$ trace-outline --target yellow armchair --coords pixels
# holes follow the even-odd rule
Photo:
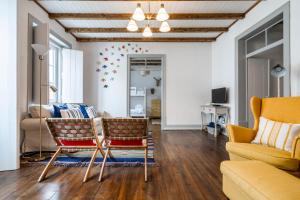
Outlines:
[[[300,124],[300,116],[298,112],[296,112],[300,110],[300,97],[267,98],[261,99],[257,97],[252,97],[250,101],[250,105],[254,120],[254,125],[252,129],[233,125],[228,125],[227,129],[229,137],[229,141],[226,145],[226,149],[228,152],[231,160],[260,160],[268,163],[282,169],[295,171],[299,169],[300,155],[300,136],[294,139],[292,152],[285,151],[263,145],[255,144],[251,144],[251,142],[255,137],[257,133],[259,125],[259,120],[260,116],[276,121],[288,123]]]

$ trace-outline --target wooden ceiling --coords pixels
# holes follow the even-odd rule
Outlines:
[[[262,0],[183,0],[179,1],[173,0],[158,1],[134,0],[92,0],[88,1],[80,0],[34,0],[41,8],[47,12],[50,18],[57,21],[66,31],[74,36],[78,42],[214,42],[220,35],[229,30],[229,28],[239,20],[245,18],[247,13],[257,5]],[[150,20],[150,25],[154,36],[150,38],[144,38],[141,33],[147,22],[137,22],[139,29],[137,32],[128,32],[126,28],[128,22],[138,2],[142,3],[142,7],[146,15],[150,1],[150,12],[153,17],[159,8],[161,3],[165,3],[165,8],[170,16],[169,23],[171,27],[171,31],[167,33],[163,33],[159,32],[159,22],[155,20]]]

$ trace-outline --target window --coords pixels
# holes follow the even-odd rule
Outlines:
[[[49,38],[50,38],[49,47],[49,64],[48,75],[49,93],[49,104],[54,103],[61,102],[62,96],[62,76],[61,78],[62,72],[62,52],[64,48],[70,48],[69,46],[54,35],[50,33]],[[53,85],[57,90],[55,93],[51,88]]]
[[[59,60],[60,54],[60,48],[56,45],[54,43],[50,42],[49,59],[49,86],[53,86],[57,88],[57,89],[59,88],[59,84],[60,64],[60,58]],[[59,102],[59,98],[58,91],[57,92],[53,92],[50,88],[49,91],[49,103],[52,103]]]

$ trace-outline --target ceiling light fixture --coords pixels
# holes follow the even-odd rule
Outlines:
[[[142,21],[146,19],[147,17],[147,21],[148,21],[142,34],[145,37],[152,37],[153,34],[151,29],[150,26],[150,20],[152,19],[150,6],[150,2],[148,2],[148,11],[147,15],[145,15],[143,9],[142,11],[141,3],[138,3],[136,8],[127,26],[127,30],[133,32],[138,30],[138,26],[136,22],[137,21]],[[161,3],[160,8],[156,16],[156,20],[162,23],[159,29],[160,32],[169,32],[171,29],[167,21],[165,21],[169,19],[169,15],[166,11],[164,7],[164,4],[162,4]]]
[[[143,32],[143,36],[146,37],[152,37],[152,35],[153,35],[150,27],[148,23]]]
[[[136,8],[132,16],[133,19],[137,21],[143,21],[145,18],[145,16],[143,11],[141,7],[141,3],[138,3]]]
[[[159,31],[160,29],[160,32],[169,32],[171,29],[167,21],[163,21],[161,24]]]
[[[138,27],[136,23],[133,19],[131,19],[128,24],[127,26],[127,30],[131,32],[134,32],[138,30]]]
[[[164,4],[161,4],[161,6],[156,17],[156,20],[160,21],[164,21],[169,19],[169,16],[164,7]]]

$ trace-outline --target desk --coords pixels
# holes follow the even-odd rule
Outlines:
[[[225,115],[226,125],[229,122],[230,118],[229,111],[229,107],[224,106],[206,105],[202,105],[201,108],[201,119],[202,127],[201,125],[202,131],[204,127],[204,123],[203,116],[205,114],[212,114],[213,116],[213,121],[215,125],[214,135],[216,138],[217,134],[217,126],[218,116],[223,115]]]

